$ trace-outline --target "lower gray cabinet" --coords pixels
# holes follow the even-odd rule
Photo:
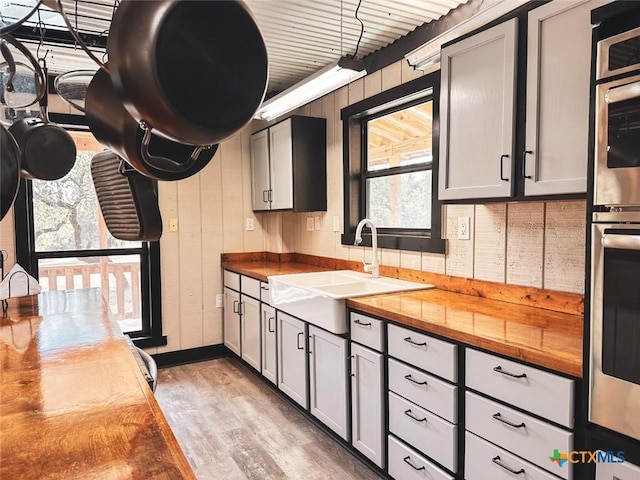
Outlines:
[[[257,370],[261,371],[261,352],[260,301],[245,295],[241,295],[240,309],[241,331],[241,357],[250,365]]]
[[[327,426],[344,439],[348,441],[348,405],[347,382],[347,340],[344,338],[311,325],[309,329],[309,369],[310,391],[310,412]]]
[[[384,363],[383,355],[352,342],[351,347],[351,391],[352,445],[380,468],[384,468],[385,460],[384,442],[385,436],[384,426],[385,408],[383,389],[384,379],[384,373],[383,369]]]
[[[265,304],[261,305],[262,361],[261,371],[262,375],[273,383],[277,385],[277,346],[276,323],[276,314],[274,308]]]
[[[278,374],[278,388],[304,408],[308,408],[307,383],[308,383],[307,360],[306,331],[306,323],[278,310],[277,315],[277,352]]]
[[[241,350],[240,327],[240,317],[239,312],[240,294],[236,291],[226,287],[224,289],[224,345],[228,347],[231,351],[240,356]]]

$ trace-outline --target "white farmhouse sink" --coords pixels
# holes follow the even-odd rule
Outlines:
[[[346,270],[331,271],[269,276],[269,290],[271,297],[271,305],[303,320],[337,334],[347,333],[347,323],[345,302],[346,298],[378,294],[433,288],[433,285],[406,281],[387,277],[372,278],[370,274]]]

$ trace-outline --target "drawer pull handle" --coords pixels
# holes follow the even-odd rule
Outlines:
[[[267,285],[261,285],[261,287],[260,288],[265,291],[268,291],[269,290],[269,286]]]
[[[412,340],[411,337],[407,337],[403,339],[405,340],[404,341],[412,344],[418,346],[427,346],[427,343],[425,342],[419,343]]]
[[[365,323],[361,321],[358,319],[357,319],[353,322],[364,327],[365,326],[370,326],[372,325],[371,322]]]
[[[497,456],[492,459],[492,462],[511,473],[517,475],[525,473],[525,471],[522,467],[520,470],[514,470],[509,467],[500,461],[500,456]]]
[[[418,467],[413,464],[414,463],[410,461],[410,456],[407,456],[403,458],[404,462],[406,463],[415,470],[419,471],[424,470],[425,470],[425,466]]]
[[[424,381],[420,382],[412,378],[411,374],[407,374],[404,378],[413,383],[419,385],[427,385],[427,381]]]
[[[493,372],[494,371],[513,378],[525,378],[528,376],[524,373],[520,374],[515,374],[502,370],[502,366],[498,366],[493,368]]]
[[[526,428],[526,424],[523,422],[519,424],[515,424],[501,418],[501,414],[499,413],[495,413],[495,414],[491,416],[496,420],[497,420],[505,424],[514,428]]]
[[[411,410],[412,409],[409,409],[404,412],[405,415],[418,422],[427,422],[427,418],[425,417],[423,418],[419,418],[414,415]]]
[[[297,335],[297,349],[300,350],[304,350],[304,344],[301,348],[299,341],[302,335],[303,337],[304,333],[305,332],[298,332]]]

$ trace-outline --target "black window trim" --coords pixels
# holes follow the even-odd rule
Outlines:
[[[368,120],[424,102],[429,95],[433,99],[432,152],[433,160],[431,164],[432,178],[432,227],[429,231],[421,229],[378,229],[378,244],[380,248],[438,253],[445,253],[446,241],[441,238],[441,204],[437,198],[439,127],[439,110],[440,72],[437,71],[390,89],[341,109],[341,117],[343,130],[344,206],[344,232],[341,237],[341,244],[346,245],[353,245],[355,240],[355,229],[360,219],[364,218],[366,205],[364,182],[367,177],[365,170],[366,154],[366,124]],[[394,167],[394,171],[425,171],[424,165],[418,166]],[[371,246],[370,235],[363,235],[362,245]],[[379,176],[369,171],[368,178]],[[391,169],[386,169],[382,175],[388,175]]]
[[[34,278],[38,279],[38,260],[45,258],[58,258],[90,256],[106,254],[115,255],[140,254],[140,272],[147,271],[147,275],[140,275],[141,287],[142,321],[143,327],[142,331],[128,333],[135,345],[141,348],[149,348],[167,345],[167,337],[163,335],[162,322],[160,247],[160,242],[141,242],[141,248],[100,249],[41,252],[35,252],[35,232],[33,214],[33,189],[31,180],[21,179],[17,196],[14,203],[14,220],[16,261]],[[84,124],[84,118],[74,115],[62,114],[59,119],[65,118],[69,130],[88,130]]]

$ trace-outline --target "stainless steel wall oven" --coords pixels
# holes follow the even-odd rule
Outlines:
[[[640,441],[640,21],[630,24],[624,22],[635,16],[627,15],[619,29],[617,22],[611,22],[602,31],[608,32],[606,38],[598,37],[595,70],[595,117],[593,207],[591,230],[590,330],[589,375],[589,421]]]

